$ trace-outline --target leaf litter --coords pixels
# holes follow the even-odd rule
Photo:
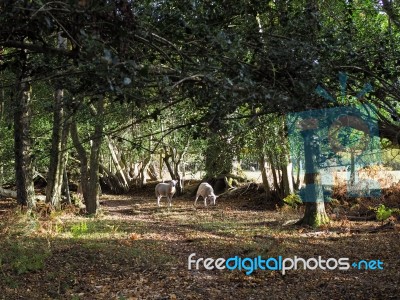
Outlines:
[[[160,209],[149,192],[145,191],[123,196],[102,195],[102,212],[97,218],[90,218],[73,213],[61,214],[43,219],[28,220],[19,214],[12,200],[1,200],[0,243],[2,251],[0,255],[0,299],[208,299],[397,299],[400,289],[400,261],[399,224],[395,219],[387,229],[380,230],[381,223],[376,221],[364,221],[334,220],[328,227],[317,229],[296,226],[290,221],[301,217],[301,211],[291,210],[271,209],[271,205],[260,204],[260,200],[252,201],[248,190],[244,200],[241,194],[223,197],[216,207],[193,207],[193,199],[189,196],[176,197],[171,208],[166,207],[165,202]],[[195,252],[197,258],[258,257],[301,257],[306,259],[314,257],[333,258],[348,257],[350,261],[378,259],[384,262],[384,270],[302,270],[288,270],[285,275],[278,271],[256,270],[248,276],[244,271],[193,269],[188,271],[188,256]],[[35,265],[28,265],[35,260],[42,262]],[[46,252],[45,257],[37,254]]]

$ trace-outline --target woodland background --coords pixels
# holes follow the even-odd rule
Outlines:
[[[398,246],[399,186],[399,116],[400,4],[393,0],[316,1],[312,0],[238,1],[132,1],[128,0],[92,1],[2,0],[0,4],[0,231],[2,251],[0,255],[0,287],[2,299],[99,299],[254,298],[362,299],[377,298],[396,299],[399,276]],[[379,150],[379,163],[360,170],[380,183],[379,195],[367,187],[362,196],[349,197],[349,187],[354,186],[356,143],[364,140],[359,130],[350,126],[337,134],[346,145],[342,155],[349,161],[331,177],[349,174],[329,186],[321,186],[319,163],[330,158],[319,156],[327,137],[304,129],[294,149],[289,146],[287,116],[291,113],[335,107],[370,107],[374,113],[368,118],[380,128],[373,142]],[[349,256],[353,259],[382,259],[388,266],[381,272],[368,270],[347,272],[296,271],[284,277],[274,271],[245,276],[242,272],[191,272],[186,269],[186,256],[195,251],[204,256],[257,255]],[[156,207],[154,187],[158,181],[178,180],[177,192],[171,209]],[[194,194],[200,181],[209,181],[219,196],[216,207],[192,209]],[[301,196],[305,190],[314,195],[303,204]],[[303,176],[308,164],[313,176]]]

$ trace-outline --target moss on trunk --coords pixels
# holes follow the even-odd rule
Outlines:
[[[325,210],[324,202],[308,202],[310,203],[306,203],[306,208],[304,216],[299,222],[299,224],[304,225],[308,225],[314,227],[319,227],[323,225],[329,224],[330,220]]]

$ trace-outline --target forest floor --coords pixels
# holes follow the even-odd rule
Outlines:
[[[280,207],[262,200],[262,195],[259,191],[245,187],[230,195],[225,195],[218,199],[216,207],[204,207],[203,202],[199,201],[196,210],[193,206],[193,197],[189,194],[174,198],[172,208],[168,208],[164,199],[160,208],[156,206],[156,200],[153,194],[154,184],[123,196],[102,195],[101,200],[102,211],[97,217],[89,217],[77,214],[73,209],[47,215],[45,209],[29,218],[19,213],[14,200],[0,198],[0,299],[221,299],[400,299],[400,226],[396,220],[386,229],[381,227],[381,222],[373,221],[353,222],[344,218],[333,221],[329,226],[317,229],[290,225],[302,216],[302,211]],[[261,257],[265,259],[273,257],[315,259],[347,258],[350,264],[364,260],[381,260],[383,269],[358,269],[352,266],[347,270],[304,270],[299,262],[300,269],[285,271],[256,270],[247,276],[245,270],[207,270],[202,264],[197,271],[194,262],[188,270],[188,258],[193,252],[197,258]]]

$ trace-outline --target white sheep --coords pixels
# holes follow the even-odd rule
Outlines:
[[[160,183],[156,185],[155,190],[155,194],[157,198],[157,205],[160,206],[160,199],[163,197],[167,197],[169,205],[169,206],[173,205],[171,203],[173,195],[175,194],[176,190],[175,185],[176,187],[177,181],[173,180],[168,183]]]
[[[210,202],[214,205],[216,205],[216,200],[217,196],[214,193],[213,189],[211,185],[205,182],[199,185],[196,195],[194,206],[196,206],[197,201],[200,195],[204,200],[204,205],[207,206],[207,199],[210,199]]]

